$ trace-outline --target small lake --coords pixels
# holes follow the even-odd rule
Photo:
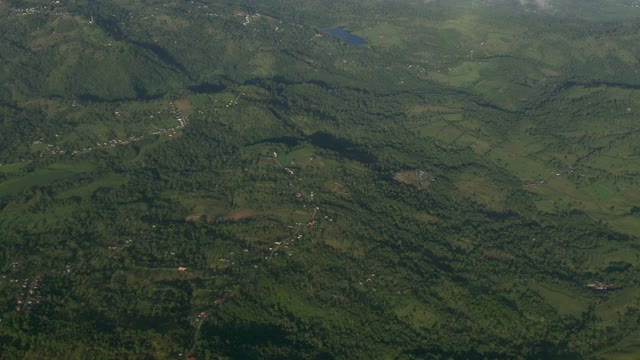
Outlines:
[[[363,38],[354,35],[347,31],[344,26],[340,26],[335,28],[322,30],[324,32],[337,37],[345,39],[349,44],[354,45],[364,45],[368,42]]]

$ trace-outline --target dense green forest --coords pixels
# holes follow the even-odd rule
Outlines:
[[[640,355],[640,145],[639,1],[531,1],[291,0],[177,1],[139,0],[0,0],[0,358],[141,359],[637,359]],[[340,26],[367,43],[360,46],[326,31]]]

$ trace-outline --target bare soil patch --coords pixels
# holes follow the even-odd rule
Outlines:
[[[331,189],[331,191],[338,195],[345,196],[349,194],[348,190],[345,185],[335,182]]]
[[[189,222],[195,222],[200,220],[202,216],[201,214],[190,214],[192,215],[188,215],[185,220]]]
[[[244,219],[253,217],[255,215],[255,211],[254,211],[250,209],[237,209],[228,213],[224,216],[222,220],[226,222],[232,222],[239,221]]]
[[[192,109],[192,105],[189,99],[181,99],[179,100],[175,100],[174,103],[175,106],[179,111],[184,112],[190,112]]]
[[[540,71],[543,73],[548,76],[554,76],[552,77],[560,76],[561,74],[561,72],[552,69],[546,68],[544,68]]]
[[[398,181],[398,182],[416,187],[420,190],[424,189],[428,187],[431,181],[432,177],[428,172],[421,170],[407,170],[403,171],[398,171],[394,176],[394,180]]]

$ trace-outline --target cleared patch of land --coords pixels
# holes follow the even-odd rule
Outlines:
[[[222,221],[229,222],[234,222],[250,218],[256,215],[256,213],[254,210],[243,208],[239,209],[237,209],[233,210],[225,215],[222,219]]]
[[[405,170],[396,172],[394,176],[394,180],[398,181],[398,182],[416,187],[419,191],[428,188],[432,180],[431,175],[427,172],[423,170]]]

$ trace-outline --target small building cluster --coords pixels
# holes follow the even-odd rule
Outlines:
[[[586,287],[592,290],[597,291],[603,291],[608,290],[615,287],[615,284],[611,283],[597,282],[591,284],[587,284]]]
[[[22,285],[22,289],[20,294],[16,296],[16,305],[15,312],[27,312],[31,311],[34,306],[41,304],[43,297],[37,293],[41,284],[41,279],[37,276],[34,281],[30,282],[28,278],[23,281]]]

